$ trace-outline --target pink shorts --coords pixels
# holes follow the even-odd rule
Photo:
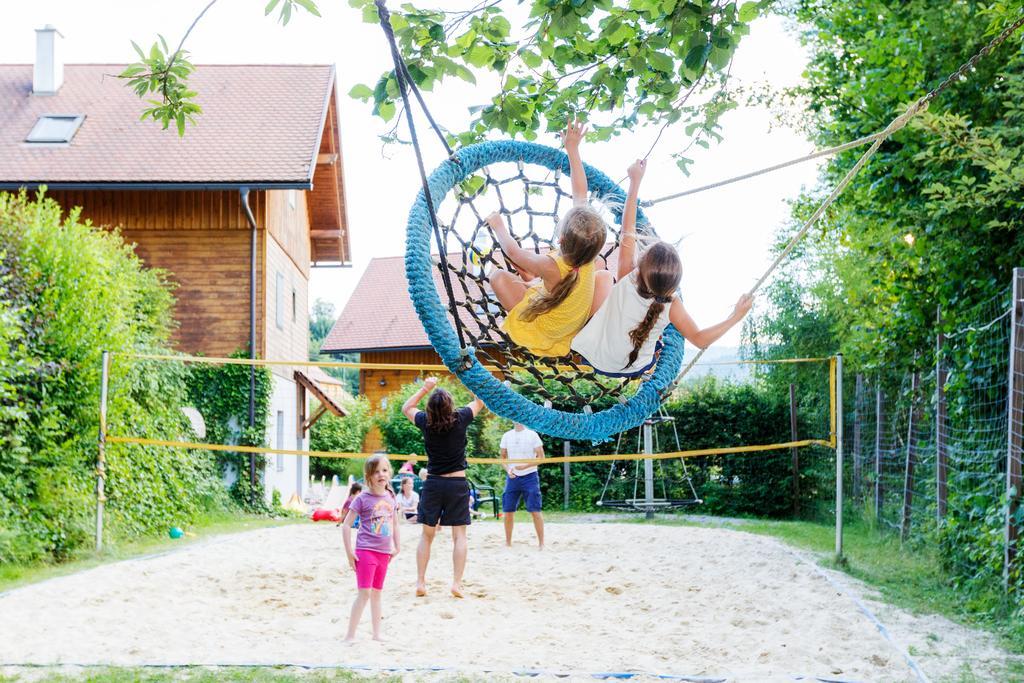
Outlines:
[[[382,590],[391,556],[390,554],[364,549],[355,549],[357,588],[362,589],[371,589]]]

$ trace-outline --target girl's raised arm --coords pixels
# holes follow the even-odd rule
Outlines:
[[[567,124],[566,130],[561,134],[570,166],[570,176],[574,205],[586,204],[588,200],[588,184],[579,149],[580,144],[586,132],[586,125],[576,120],[570,120]]]
[[[752,305],[752,297],[748,294],[743,294],[737,302],[731,315],[721,322],[706,328],[700,329],[685,309],[678,297],[674,297],[670,309],[670,322],[683,336],[687,341],[701,349],[705,349],[722,336],[737,323],[741,321],[749,311]]]
[[[500,213],[494,212],[487,217],[486,221],[491,228],[504,254],[520,268],[542,277],[546,282],[550,280],[558,281],[561,275],[557,265],[551,257],[539,254],[521,247],[511,235]]]
[[[635,267],[636,245],[636,219],[638,203],[639,188],[646,169],[646,160],[638,159],[628,168],[627,173],[630,180],[629,188],[622,215],[618,262],[618,269],[617,279],[622,281]]]
[[[412,395],[406,400],[402,407],[402,412],[409,420],[415,424],[415,417],[418,410],[418,404],[420,400],[436,386],[437,379],[433,377],[427,377],[424,381],[422,386]]]

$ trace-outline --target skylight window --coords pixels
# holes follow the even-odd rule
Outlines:
[[[41,115],[25,139],[28,143],[69,143],[85,118],[81,115]]]

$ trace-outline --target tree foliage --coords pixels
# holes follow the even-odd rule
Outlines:
[[[593,138],[607,140],[620,129],[648,123],[666,126],[683,121],[692,141],[707,147],[709,138],[718,138],[718,117],[735,106],[723,87],[735,51],[750,24],[772,0],[689,2],[678,0],[631,0],[626,4],[603,0],[530,0],[527,15],[516,28],[511,18],[523,12],[494,0],[456,11],[405,4],[391,9],[390,24],[413,82],[424,91],[435,90],[452,77],[475,84],[480,73],[497,73],[500,90],[481,102],[469,103],[473,117],[467,131],[448,131],[452,141],[467,144],[482,139],[488,132],[534,140],[541,131],[558,131],[569,117],[594,115]],[[167,128],[173,123],[180,136],[201,111],[187,82],[194,68],[184,47],[189,33],[217,0],[211,0],[173,51],[161,35],[147,51],[133,43],[138,59],[120,75],[140,97],[155,97],[142,114]],[[373,104],[374,113],[386,121],[394,119],[399,107],[399,87],[394,71],[385,72],[371,85],[356,85],[350,95]],[[283,25],[299,10],[320,16],[314,0],[271,0],[265,7],[266,15],[276,11]],[[348,0],[366,22],[378,23],[378,10],[373,0]],[[700,107],[688,102],[694,93],[706,94]],[[677,160],[683,170],[690,161],[680,154]]]

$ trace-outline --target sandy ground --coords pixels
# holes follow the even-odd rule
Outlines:
[[[499,524],[482,523],[471,526],[465,600],[449,597],[451,536],[440,532],[428,574],[429,596],[413,598],[417,527],[404,527],[404,550],[392,564],[384,594],[386,644],[371,642],[366,621],[354,646],[341,643],[356,583],[344,560],[339,529],[329,524],[288,526],[214,538],[166,554],[112,564],[0,594],[0,664],[281,664],[454,669],[468,673],[536,671],[574,675],[615,671],[743,681],[793,680],[799,677],[846,681],[918,681],[904,656],[907,649],[931,680],[947,679],[966,669],[983,678],[997,679],[1006,659],[987,636],[935,617],[916,617],[880,603],[848,578],[831,572],[831,583],[813,561],[773,539],[723,529],[622,524],[548,524],[548,549],[537,552],[529,523],[518,523],[516,545],[506,549]],[[856,596],[889,627],[890,641],[858,607]]]

